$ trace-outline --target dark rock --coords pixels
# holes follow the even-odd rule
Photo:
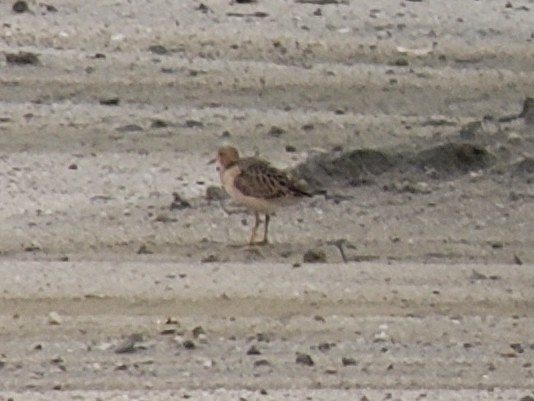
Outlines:
[[[298,352],[297,351],[296,359],[296,363],[299,364],[307,366],[313,366],[314,364],[314,362],[310,355]]]
[[[321,249],[309,249],[304,253],[303,258],[303,262],[306,263],[326,263],[327,260],[325,251]]]
[[[162,55],[168,54],[169,52],[169,51],[165,46],[161,45],[152,45],[147,49],[151,52],[155,54]]]
[[[270,136],[277,138],[278,138],[283,135],[286,131],[285,130],[281,128],[276,126],[272,126],[268,132],[267,134]]]
[[[462,139],[467,140],[473,140],[480,136],[484,132],[482,122],[480,121],[473,121],[468,123],[461,127],[459,134]]]
[[[170,125],[168,122],[161,119],[153,119],[151,122],[151,128],[158,129],[162,128],[166,128],[170,126]]]
[[[534,98],[532,97],[527,97],[524,102],[523,104],[523,108],[520,114],[519,115],[520,118],[523,118],[526,124],[534,124]]]
[[[185,126],[189,128],[200,128],[204,127],[204,123],[200,121],[189,119],[185,121]]]
[[[75,163],[73,163],[69,165],[68,168],[68,169],[73,170],[77,170],[78,168],[77,164]]]
[[[21,52],[15,53],[6,53],[5,57],[8,64],[27,65],[40,65],[39,58],[37,54],[30,52]]]
[[[202,335],[206,335],[206,333],[203,327],[201,326],[197,326],[193,328],[192,333],[194,338],[197,338]]]
[[[271,366],[271,364],[268,360],[264,359],[260,359],[255,361],[254,362],[254,367]]]
[[[514,343],[509,345],[516,353],[523,353],[524,351],[524,347],[519,343]]]
[[[206,189],[206,199],[209,201],[219,201],[227,198],[228,196],[223,188],[222,188],[218,186],[208,186]]]
[[[153,251],[150,250],[146,244],[142,244],[139,248],[136,253],[139,254],[153,254]]]
[[[119,105],[120,101],[119,97],[115,96],[111,96],[109,97],[105,97],[100,99],[99,102],[102,105],[115,106]]]
[[[246,355],[261,355],[261,352],[253,345],[247,350]]]
[[[58,12],[58,9],[53,5],[47,4],[43,4],[44,8],[45,6],[46,11],[51,12]]]
[[[324,342],[322,343],[321,343],[317,346],[318,350],[325,352],[329,351],[331,348],[335,346],[335,344],[334,343]]]
[[[142,335],[138,333],[134,333],[126,338],[124,341],[117,346],[114,352],[118,354],[125,353],[131,353],[136,351],[136,344],[142,341],[143,341],[143,339]]]
[[[219,262],[220,260],[220,259],[217,255],[211,254],[201,259],[201,262],[204,263],[210,263]]]
[[[190,202],[182,198],[178,193],[174,192],[173,193],[173,200],[170,206],[170,210],[181,210],[186,208],[190,208],[191,206]]]
[[[203,3],[200,3],[196,9],[200,11],[205,14],[211,11],[208,6]]]
[[[128,124],[116,128],[116,131],[119,132],[123,133],[130,132],[138,132],[143,131],[143,128],[140,126],[136,124]]]
[[[196,348],[196,347],[195,343],[191,340],[185,340],[182,344],[182,346],[186,349],[191,350]]]
[[[345,366],[353,366],[357,364],[357,362],[354,358],[350,357],[342,357],[341,361],[344,367]]]
[[[17,13],[23,13],[29,11],[29,7],[26,1],[20,0],[19,0],[15,2],[12,7],[12,10]]]
[[[288,152],[292,153],[296,152],[296,147],[292,145],[286,145],[285,147],[285,151]]]

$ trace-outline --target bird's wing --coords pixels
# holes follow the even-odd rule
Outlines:
[[[253,158],[245,158],[239,160],[237,165],[241,173],[235,177],[234,186],[242,193],[247,196],[265,199],[273,199],[287,197],[293,197],[312,196],[301,188],[283,172],[273,167],[267,162]]]

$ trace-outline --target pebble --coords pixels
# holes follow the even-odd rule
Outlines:
[[[120,98],[116,96],[110,96],[108,97],[104,97],[99,100],[100,105],[116,106],[120,104]]]
[[[218,201],[227,198],[227,195],[223,188],[222,188],[218,186],[208,186],[206,189],[206,199],[209,201]]]
[[[27,65],[39,65],[40,63],[38,55],[34,53],[28,52],[20,52],[16,53],[6,53],[5,57],[8,64]]]
[[[303,258],[303,262],[306,263],[326,263],[327,260],[325,251],[321,249],[309,249],[304,253]]]
[[[246,355],[261,355],[261,351],[255,346],[253,345],[247,350]]]
[[[298,352],[297,351],[296,358],[296,363],[299,364],[307,366],[313,366],[314,364],[314,362],[311,356],[310,355]]]
[[[12,7],[12,10],[17,13],[23,13],[29,11],[29,7],[26,1],[20,0],[19,0],[15,2]]]
[[[61,325],[63,321],[62,317],[56,312],[55,311],[51,311],[48,316],[48,323],[51,325]]]
[[[135,351],[136,349],[136,345],[137,343],[142,341],[143,339],[142,335],[138,333],[134,333],[129,336],[121,343],[117,346],[114,352],[118,354],[125,353],[131,353]]]
[[[342,357],[341,361],[343,366],[353,366],[357,364],[357,362],[354,358],[350,357]]]
[[[170,210],[180,210],[184,209],[189,208],[191,207],[191,203],[183,198],[178,193],[174,192],[173,192],[173,200],[170,206]]]

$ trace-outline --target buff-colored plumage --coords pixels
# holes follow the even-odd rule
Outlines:
[[[232,199],[246,206],[255,212],[256,222],[248,244],[255,244],[256,231],[261,223],[259,213],[265,214],[264,238],[258,244],[264,244],[268,242],[268,228],[270,217],[274,210],[281,206],[292,204],[304,197],[312,196],[303,189],[282,171],[277,169],[264,160],[251,157],[240,158],[238,150],[231,146],[226,146],[219,149],[217,155],[218,168],[222,184],[226,191]]]

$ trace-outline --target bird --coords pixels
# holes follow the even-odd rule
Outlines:
[[[219,148],[216,155],[217,167],[222,185],[230,197],[235,201],[244,205],[250,210],[254,212],[255,218],[255,223],[249,239],[248,245],[263,245],[268,243],[268,232],[271,215],[278,207],[294,204],[303,198],[313,196],[284,172],[274,167],[267,161],[254,157],[241,158],[239,152],[235,147],[227,145]],[[265,214],[263,240],[256,241],[257,231],[262,222],[259,214]]]

